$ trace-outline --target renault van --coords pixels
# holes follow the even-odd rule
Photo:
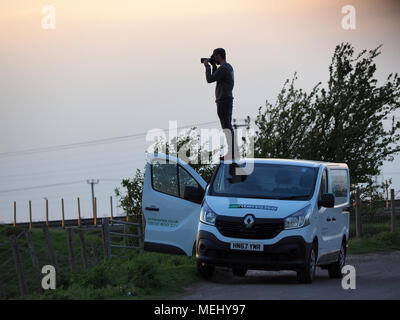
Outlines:
[[[349,233],[349,214],[346,210],[350,203],[350,184],[347,164],[299,160],[273,159],[244,159],[234,163],[222,163],[218,165],[208,185],[191,166],[179,159],[168,155],[154,154],[149,157],[146,167],[142,201],[145,224],[145,235],[144,250],[190,255],[195,253],[198,271],[203,277],[211,277],[216,265],[231,268],[234,275],[245,276],[247,270],[292,270],[297,272],[297,280],[302,283],[312,283],[317,266],[328,270],[330,278],[339,278],[345,262]],[[237,174],[238,168],[253,168],[248,174]]]

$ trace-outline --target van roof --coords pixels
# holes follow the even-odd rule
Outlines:
[[[246,158],[242,160],[245,161],[254,161],[255,163],[276,164],[294,165],[298,165],[312,167],[318,167],[322,166],[333,167],[337,167],[348,168],[347,164],[343,163],[336,163],[320,161],[308,160],[295,160],[291,159],[269,158]]]
[[[239,163],[244,162],[253,161],[256,163],[284,164],[287,165],[296,165],[312,167],[318,167],[322,166],[329,167],[337,167],[341,168],[348,169],[347,164],[343,163],[336,163],[320,161],[308,160],[295,160],[291,159],[269,158],[245,158],[238,161]],[[160,153],[160,154],[153,153],[155,154],[148,154],[147,157],[148,157],[147,161],[152,161],[152,159],[169,159],[176,162],[184,163],[183,161],[173,156]]]

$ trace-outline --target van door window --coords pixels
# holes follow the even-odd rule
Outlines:
[[[174,196],[179,197],[178,183],[177,170],[177,164],[165,163],[160,163],[156,162],[151,165],[152,184],[153,190],[161,192],[170,195]]]
[[[183,167],[179,166],[178,165],[179,175],[179,194],[182,199],[184,195],[184,193],[185,187],[190,186],[200,189],[201,188],[197,182]]]
[[[184,190],[186,186],[190,186],[195,187],[200,189],[201,188],[197,181],[182,167],[180,165],[168,163],[153,163],[151,168],[152,176],[152,185],[154,190],[160,192],[173,196],[184,198]]]
[[[323,199],[322,198],[322,194],[328,193],[328,182],[327,171],[326,167],[323,171],[321,179],[320,189],[319,194],[319,200]]]
[[[330,172],[331,180],[330,178],[330,183],[332,192],[335,196],[335,205],[338,205],[343,204],[347,202],[348,190],[348,171],[344,169],[331,169]]]

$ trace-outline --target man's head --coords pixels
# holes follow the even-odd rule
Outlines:
[[[218,65],[220,65],[225,62],[226,58],[226,53],[224,49],[222,48],[221,48],[214,49],[213,54],[213,55]]]

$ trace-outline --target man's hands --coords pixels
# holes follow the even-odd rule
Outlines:
[[[208,59],[205,59],[203,63],[205,67],[206,66],[209,64],[211,64],[213,69],[216,69],[217,67],[216,63],[214,62],[210,63]]]

